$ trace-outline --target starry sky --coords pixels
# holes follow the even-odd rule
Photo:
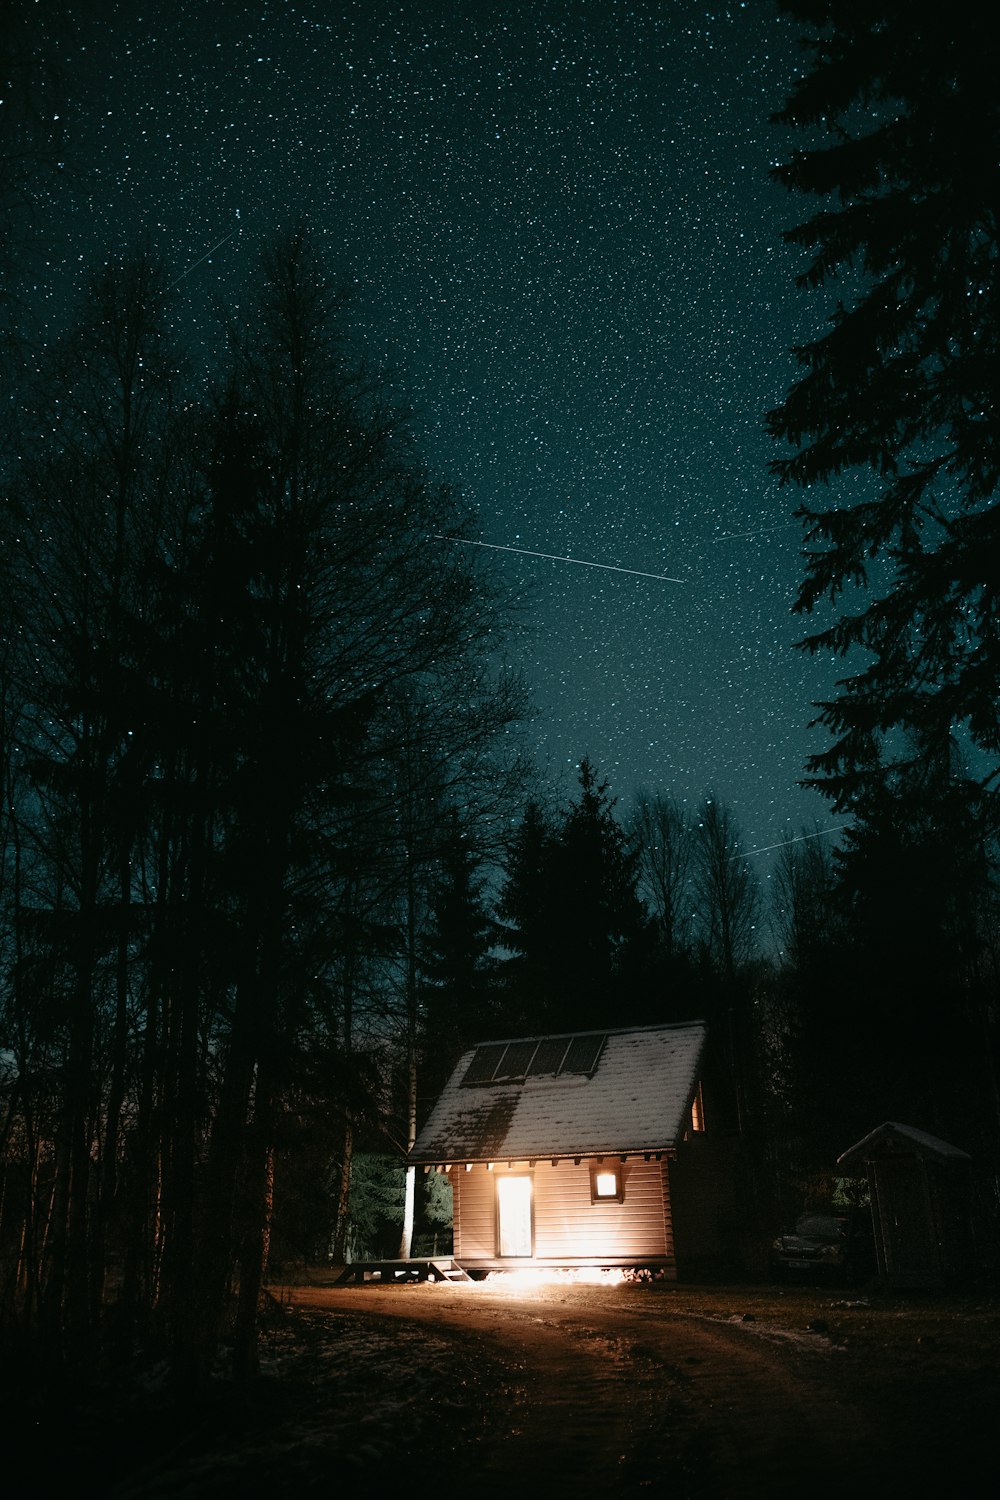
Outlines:
[[[710,788],[732,805],[749,849],[838,821],[821,798],[798,787],[808,750],[824,746],[824,731],[808,728],[812,702],[829,692],[837,668],[793,649],[808,626],[789,612],[801,570],[795,497],[770,478],[763,418],[794,377],[789,349],[826,315],[793,289],[796,254],[782,245],[780,231],[808,212],[767,177],[792,143],[768,123],[801,63],[794,34],[767,0],[256,0],[107,0],[78,6],[52,30],[66,82],[72,170],[51,196],[35,296],[48,334],[62,326],[76,287],[97,260],[147,237],[175,266],[179,322],[192,348],[215,343],[211,307],[236,295],[275,229],[308,220],[353,296],[354,321],[371,354],[408,395],[422,452],[478,509],[481,541],[663,575],[675,582],[495,551],[503,576],[529,596],[520,653],[538,711],[527,740],[546,785],[564,798],[586,753],[626,808],[637,786],[695,802]]]

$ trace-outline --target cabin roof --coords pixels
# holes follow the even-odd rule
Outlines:
[[[429,1164],[661,1151],[672,1148],[684,1133],[698,1080],[706,1032],[703,1022],[519,1038],[481,1044],[463,1054],[409,1155],[411,1162]]]

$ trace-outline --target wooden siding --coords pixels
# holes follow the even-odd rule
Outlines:
[[[610,1260],[673,1259],[673,1242],[666,1163],[636,1159],[620,1164],[623,1177],[623,1201],[591,1202],[591,1164],[585,1159],[578,1166],[571,1160],[535,1163],[531,1169],[534,1185],[534,1261],[564,1264]],[[497,1260],[495,1178],[511,1168],[499,1163],[491,1173],[483,1164],[476,1164],[469,1173],[458,1166],[451,1171],[454,1194],[454,1256],[466,1262]],[[529,1171],[529,1163],[514,1163],[513,1171]]]

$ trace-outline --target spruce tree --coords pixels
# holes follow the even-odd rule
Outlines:
[[[638,1019],[643,1007],[635,991],[633,965],[646,929],[646,918],[637,894],[637,857],[614,813],[615,801],[606,782],[600,782],[588,758],[580,765],[578,797],[567,811],[553,854],[550,877],[554,935],[562,950],[553,969],[553,999],[570,1027],[600,1027],[615,1021]]]
[[[423,1014],[419,1084],[420,1113],[425,1115],[464,1049],[491,1032],[493,1025],[491,950],[496,929],[486,910],[483,877],[478,868],[475,853],[456,816],[452,816],[440,858],[440,872],[432,893],[430,919],[421,954],[421,993]]]
[[[555,834],[550,820],[536,801],[530,801],[512,838],[505,863],[505,879],[501,889],[497,911],[501,926],[499,943],[509,956],[500,966],[498,996],[499,1004],[498,1023],[501,1033],[512,1035],[539,1029],[543,1024],[549,988],[549,956],[551,937],[548,915],[548,863]]]
[[[579,793],[555,829],[547,829],[536,808],[529,810],[516,843],[501,904],[501,916],[513,925],[503,942],[516,954],[511,986],[527,1013],[527,1030],[585,1030],[647,1018],[648,999],[643,986],[652,950],[651,928],[637,893],[637,854],[614,814],[615,800],[586,757],[579,768]]]
[[[783,12],[807,29],[810,60],[776,119],[811,136],[774,174],[787,188],[822,200],[818,211],[784,237],[810,257],[797,282],[803,289],[832,289],[827,329],[794,352],[804,373],[769,419],[770,432],[792,448],[772,465],[781,479],[810,491],[835,485],[826,504],[811,492],[799,510],[811,548],[796,608],[808,613],[825,600],[839,606],[841,617],[803,642],[812,651],[851,657],[853,672],[819,714],[835,743],[808,763],[815,783],[844,807],[876,776],[927,753],[940,756],[955,725],[975,749],[975,781],[992,794],[1000,771],[1000,567],[1000,518],[995,499],[1000,468],[1000,431],[996,410],[1000,357],[998,206],[1000,119],[990,9],[973,0],[944,7],[921,0],[780,0]],[[869,591],[859,608],[844,596],[856,586]]]

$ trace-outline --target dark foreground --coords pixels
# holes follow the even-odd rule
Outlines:
[[[276,1287],[265,1336],[262,1378],[239,1394],[224,1382],[195,1410],[180,1410],[168,1399],[155,1369],[112,1390],[57,1393],[52,1404],[13,1402],[6,1414],[18,1416],[7,1458],[24,1455],[26,1487],[5,1486],[6,1494],[96,1496],[127,1500],[180,1497],[407,1495],[644,1495],[684,1497],[831,1496],[880,1485],[912,1497],[981,1486],[992,1465],[1000,1392],[1000,1302],[990,1295],[903,1300],[817,1289],[554,1286],[528,1290],[493,1281],[467,1286]]]

